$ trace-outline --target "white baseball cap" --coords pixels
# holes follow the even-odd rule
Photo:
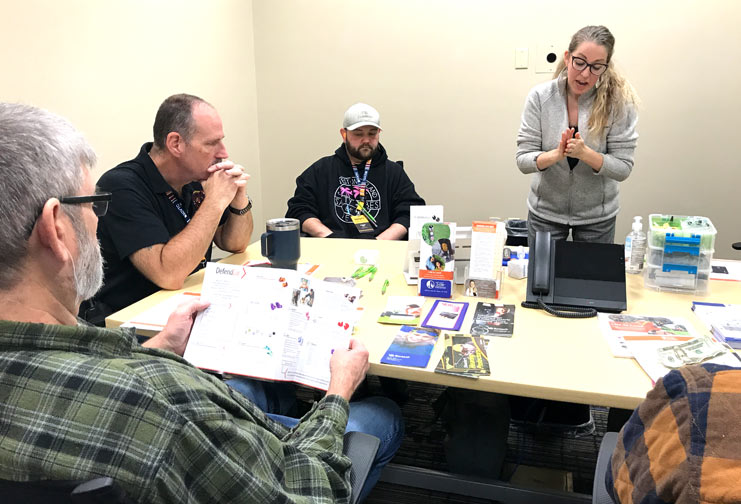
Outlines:
[[[349,130],[353,130],[366,125],[374,126],[380,129],[380,115],[378,111],[369,105],[362,103],[356,103],[347,109],[344,115],[343,128]]]

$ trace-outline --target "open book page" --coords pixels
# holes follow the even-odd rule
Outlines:
[[[212,302],[210,306],[197,317],[183,357],[197,367],[266,379],[296,382],[326,390],[329,383],[329,362],[333,349],[347,346],[359,314],[357,310],[360,290],[311,278],[294,271],[264,268],[248,268],[240,266],[209,263],[204,277],[202,299]]]

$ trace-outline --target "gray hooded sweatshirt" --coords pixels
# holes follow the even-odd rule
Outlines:
[[[537,171],[536,157],[544,152],[557,148],[563,131],[569,128],[566,95],[566,75],[535,86],[528,95],[517,139],[517,166],[523,174],[533,174],[527,203],[529,210],[539,217],[556,223],[572,225],[584,225],[606,220],[617,215],[619,209],[618,198],[619,188],[617,183],[624,180],[631,174],[638,135],[636,131],[637,114],[632,104],[626,104],[618,118],[613,113],[601,136],[590,135],[588,122],[596,92],[596,87],[579,97],[578,130],[586,145],[597,152],[603,154],[603,165],[599,172],[595,172],[590,166],[581,161],[571,170],[566,158],[542,171]]]

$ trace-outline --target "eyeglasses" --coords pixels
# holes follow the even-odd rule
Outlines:
[[[608,66],[607,64],[599,63],[590,64],[584,59],[576,56],[572,56],[572,65],[574,69],[580,72],[584,70],[588,66],[591,74],[598,76],[605,72]]]
[[[112,194],[109,192],[101,192],[93,195],[85,196],[64,197],[59,199],[60,203],[65,204],[77,204],[92,203],[92,208],[96,216],[101,217],[106,214],[109,202],[112,200]]]

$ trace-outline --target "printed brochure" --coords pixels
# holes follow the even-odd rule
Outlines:
[[[507,305],[478,302],[474,314],[474,319],[470,331],[471,335],[482,336],[496,336],[511,337],[513,334],[515,305]]]
[[[425,301],[425,297],[415,296],[389,296],[387,303],[378,320],[379,323],[394,324],[419,325],[422,307]]]
[[[196,319],[183,357],[197,367],[206,369],[271,380],[290,381],[325,390],[330,382],[329,361],[334,348],[346,348],[360,313],[358,309],[359,289],[311,278],[292,270],[253,268],[215,263],[209,263],[206,268],[201,297],[211,303]]]
[[[431,354],[439,335],[440,331],[436,329],[429,329],[410,326],[401,326],[392,343],[382,358],[381,363],[425,368],[429,361]]]
[[[459,334],[453,334],[445,333],[444,338],[444,350],[441,359],[436,367],[435,372],[473,378],[490,375],[490,370],[487,349],[487,340],[481,337]]]

